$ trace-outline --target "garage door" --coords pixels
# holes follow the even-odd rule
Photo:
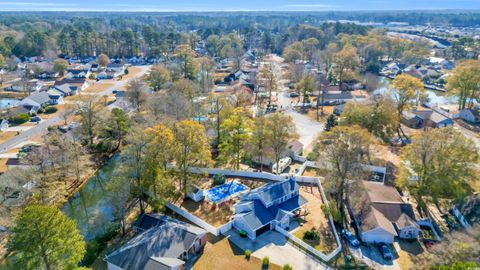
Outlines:
[[[262,234],[270,230],[270,224],[268,224],[256,230],[256,237],[257,237]]]

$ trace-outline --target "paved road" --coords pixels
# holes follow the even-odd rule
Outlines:
[[[305,148],[311,150],[314,140],[322,133],[324,129],[324,125],[310,118],[306,115],[298,112],[291,108],[291,104],[292,100],[294,103],[298,100],[295,98],[293,99],[288,96],[288,89],[285,85],[285,81],[280,81],[278,88],[277,96],[278,100],[277,103],[279,108],[280,106],[284,109],[285,114],[290,115],[293,119],[296,126],[297,133],[299,134],[299,141],[303,143]]]
[[[62,119],[58,116],[48,119],[43,121],[38,124],[27,130],[22,131],[20,134],[1,144],[0,145],[0,154],[5,152],[19,144],[30,139],[32,136],[40,134],[46,134],[49,126],[53,125],[59,122]],[[112,93],[112,90],[121,88],[127,84],[129,80],[123,80],[119,81],[115,81],[113,86],[101,92],[95,94],[96,96],[95,100],[99,99],[105,95]],[[134,76],[137,78],[146,74],[150,70],[151,66],[138,66],[142,70]],[[102,81],[98,82],[99,84],[106,83],[112,83],[109,79],[108,81]]]

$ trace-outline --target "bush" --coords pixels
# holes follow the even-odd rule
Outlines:
[[[221,185],[225,183],[225,176],[221,175],[215,175],[213,181],[214,179],[213,183],[216,187],[216,185]]]
[[[11,118],[10,122],[15,125],[19,125],[29,121],[30,117],[29,115],[25,113],[21,113]]]
[[[303,238],[305,240],[315,241],[320,239],[320,235],[319,234],[316,230],[317,229],[313,228],[308,231],[305,232]]]
[[[292,266],[291,266],[288,264],[287,264],[283,266],[282,269],[283,270],[293,270]]]
[[[263,257],[262,262],[262,267],[268,267],[269,265],[269,258],[270,257],[267,256]]]
[[[252,252],[250,252],[252,251],[248,249],[246,250],[245,251],[245,256],[247,260],[249,260]]]
[[[247,234],[246,231],[242,230],[239,232],[239,233],[241,237],[245,238],[246,236],[247,238]]]
[[[91,266],[96,259],[99,255],[106,247],[108,242],[116,236],[120,227],[118,223],[115,223],[107,229],[105,233],[97,236],[92,240],[87,243],[86,253],[85,253],[84,257],[81,262],[81,266]]]
[[[58,109],[56,107],[50,106],[45,108],[45,113],[47,114],[51,114],[57,112]]]

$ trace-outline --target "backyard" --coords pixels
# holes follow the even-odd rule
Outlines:
[[[293,235],[302,240],[314,248],[325,253],[329,253],[336,249],[337,246],[334,235],[323,212],[320,207],[323,203],[321,197],[319,189],[313,186],[301,186],[300,195],[307,199],[308,203],[304,206],[307,214],[299,219],[299,227],[293,231]],[[311,232],[316,232],[317,237],[308,237]],[[304,239],[306,233],[307,237]]]
[[[185,209],[190,213],[200,218],[208,223],[213,226],[218,227],[228,222],[230,217],[233,215],[232,206],[236,203],[233,199],[224,202],[217,205],[210,203],[205,200],[199,201],[201,202],[196,202],[190,199],[186,199],[182,202],[181,207]]]

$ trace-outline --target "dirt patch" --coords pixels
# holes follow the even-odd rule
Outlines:
[[[97,83],[89,87],[82,92],[85,93],[99,93],[107,90],[113,87],[114,85],[113,81],[112,83],[108,82],[110,83]]]
[[[197,261],[193,264],[193,270],[227,269],[244,270],[257,270],[261,269],[261,260],[252,256],[247,260],[241,249],[237,247],[226,238],[222,236],[223,237],[218,237],[211,240],[206,244],[204,250]],[[278,266],[271,263],[268,269],[273,270],[277,270],[282,269]]]
[[[337,245],[333,233],[325,216],[320,206],[323,204],[320,193],[317,187],[301,186],[300,195],[307,199],[308,203],[304,207],[306,210],[307,215],[301,217],[299,221],[301,226],[292,233],[298,238],[303,239],[304,233],[313,229],[319,233],[321,239],[314,241],[305,241],[305,242],[321,252],[329,253],[336,249]]]
[[[198,203],[190,199],[186,199],[182,202],[181,207],[185,209],[192,214],[200,218],[208,223],[213,226],[218,227],[228,222],[230,217],[234,214],[232,208],[235,200],[226,201],[217,205],[208,202],[204,200]]]

